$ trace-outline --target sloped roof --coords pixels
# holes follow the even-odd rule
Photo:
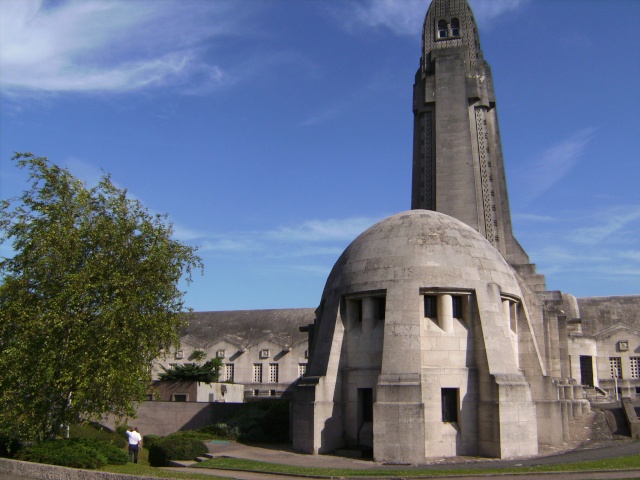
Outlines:
[[[589,297],[577,299],[582,320],[583,330],[584,334],[596,335],[605,330],[618,324],[624,324],[633,329],[640,330],[640,295],[629,295],[627,296]]]
[[[234,311],[194,312],[187,326],[181,332],[181,341],[197,347],[203,348],[218,342],[225,341],[240,348],[252,346],[264,340],[268,340],[278,345],[284,346],[291,346],[307,340],[307,334],[300,332],[299,327],[313,323],[315,316],[315,308],[302,308],[300,309],[240,310]]]

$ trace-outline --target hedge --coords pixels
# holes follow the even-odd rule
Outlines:
[[[165,466],[169,465],[172,460],[193,460],[197,457],[208,453],[208,447],[200,440],[183,436],[175,436],[173,437],[165,437],[154,442],[149,449],[149,462],[151,466],[156,467]]]

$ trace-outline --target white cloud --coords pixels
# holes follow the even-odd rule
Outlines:
[[[595,129],[587,128],[552,146],[537,156],[528,161],[528,167],[523,167],[518,174],[522,178],[522,183],[528,187],[528,191],[522,190],[521,195],[526,202],[530,201],[543,194],[564,178],[579,163],[588,144],[593,137]]]
[[[374,28],[383,27],[398,35],[416,36],[420,32],[429,3],[425,0],[362,0],[357,2],[346,2],[342,5],[334,6],[333,11],[335,18],[339,20],[347,30],[354,30],[358,28]],[[520,10],[529,0],[470,0],[470,4],[479,27],[488,27],[496,20],[510,13]]]
[[[298,226],[292,227],[281,227],[268,233],[268,238],[291,242],[307,241],[314,242],[341,241],[352,240],[361,233],[380,219],[376,219],[360,217],[346,219],[310,220]]]
[[[576,230],[571,236],[571,240],[577,244],[590,245],[596,245],[613,236],[620,237],[622,233],[640,219],[640,207],[634,206],[627,210],[618,213],[610,212],[601,212],[595,222],[595,226],[584,227]]]
[[[127,91],[144,87],[180,83],[197,74],[215,83],[224,83],[228,79],[220,66],[206,64],[198,54],[198,44],[214,36],[232,32],[235,27],[229,2],[201,2],[98,0],[66,0],[59,2],[44,2],[40,0],[3,0],[1,4],[0,27],[0,81],[6,92],[15,93],[23,92],[108,91]]]
[[[559,221],[557,218],[547,215],[532,214],[522,213],[512,213],[512,219],[517,221],[531,223],[535,222],[536,223],[551,223]]]
[[[477,22],[481,26],[488,26],[493,23],[496,19],[521,9],[530,0],[470,0],[470,4]]]

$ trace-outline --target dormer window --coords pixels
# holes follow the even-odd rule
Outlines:
[[[438,25],[438,38],[442,39],[443,38],[447,38],[448,36],[448,31],[447,22],[444,20],[439,20]]]
[[[461,36],[460,35],[460,23],[458,18],[453,18],[451,21],[451,35],[455,37]]]

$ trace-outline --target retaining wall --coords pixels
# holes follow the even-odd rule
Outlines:
[[[150,434],[164,436],[180,430],[190,430],[197,429],[227,420],[232,415],[246,404],[238,403],[225,403],[173,402],[149,401],[138,404],[137,413],[137,418],[125,421],[130,426],[135,426],[143,436]],[[116,417],[110,416],[100,423],[113,430],[116,424]]]
[[[5,478],[10,475],[29,479],[44,480],[148,480],[148,477],[119,474],[88,470],[75,469],[71,468],[20,461],[0,458],[0,478]]]

